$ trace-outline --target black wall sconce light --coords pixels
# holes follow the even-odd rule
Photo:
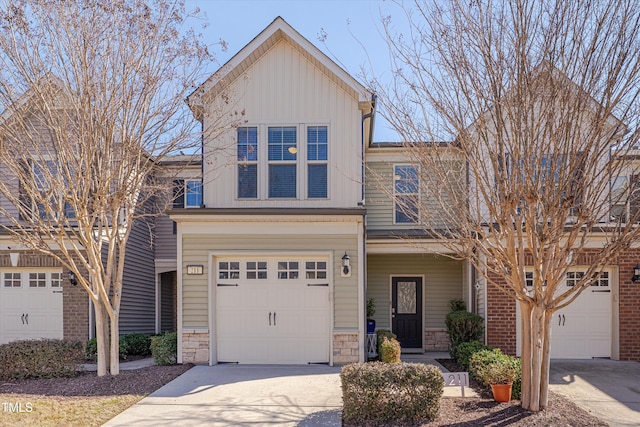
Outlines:
[[[342,259],[342,276],[349,276],[351,272],[350,259],[350,258],[346,251],[345,252],[345,253],[341,259]]]
[[[75,275],[72,271],[69,271],[68,274],[68,279],[70,283],[74,286],[76,286],[78,282],[77,283],[77,279]]]
[[[632,282],[635,283],[639,280],[640,280],[640,264],[637,264],[634,268],[634,273],[631,279]]]

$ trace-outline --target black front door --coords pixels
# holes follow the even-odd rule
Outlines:
[[[402,348],[407,349],[420,349],[423,347],[422,340],[423,331],[422,324],[422,278],[418,277],[393,277],[392,282],[392,330],[397,336]]]

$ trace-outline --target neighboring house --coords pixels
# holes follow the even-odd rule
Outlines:
[[[5,230],[0,233],[0,344],[19,339],[60,338],[84,341],[94,336],[94,325],[93,308],[88,295],[82,287],[72,285],[68,278],[68,271],[51,257],[27,250],[13,241]],[[162,227],[169,221],[165,218],[153,219],[154,218],[136,220],[129,238],[123,278],[123,289],[120,313],[120,333],[152,333],[175,330],[175,272],[172,278],[166,275],[167,271],[175,271],[175,237],[170,223],[168,240]],[[186,162],[181,158],[176,162],[166,161],[168,171]],[[0,196],[0,204],[11,210],[10,202]],[[41,165],[29,163],[36,176]],[[156,230],[157,239],[162,245],[159,251],[152,234]],[[32,215],[40,215],[38,206],[32,206]],[[165,262],[167,258],[173,258],[173,267],[169,268]],[[10,180],[6,168],[2,168],[4,179]],[[1,224],[10,225],[7,218],[0,218]],[[21,191],[17,178],[15,191]],[[199,164],[195,175],[200,177]],[[33,125],[34,132],[42,127]],[[159,255],[164,258],[156,260]],[[8,119],[5,113],[4,120]]]
[[[444,320],[452,298],[463,298],[469,308],[485,317],[487,343],[518,354],[519,333],[516,304],[494,287],[488,287],[469,263],[447,257],[446,248],[415,222],[420,207],[428,206],[418,184],[418,176],[429,172],[415,167],[402,144],[371,143],[372,118],[375,111],[375,97],[279,17],[188,97],[188,104],[204,128],[202,207],[175,204],[169,216],[177,223],[176,264],[165,267],[177,278],[178,361],[184,363],[346,363],[366,360],[365,300],[375,298],[377,329],[390,329],[397,334],[405,352],[447,351],[448,341]],[[640,262],[640,249],[630,249],[599,278],[597,292],[586,292],[570,306],[555,314],[566,321],[553,329],[553,357],[576,358],[607,357],[640,361],[640,286],[633,283],[633,267]],[[206,135],[215,124],[216,106],[233,98],[246,123],[215,138]],[[434,203],[427,226],[437,228],[445,219]],[[566,287],[590,260],[585,255],[566,279]],[[617,183],[623,192],[638,185],[637,175],[630,169],[629,184]],[[613,204],[612,211],[618,215],[639,207]]]

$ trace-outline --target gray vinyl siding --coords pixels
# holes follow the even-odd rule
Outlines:
[[[151,236],[149,227],[144,221],[139,220],[135,222],[128,241],[125,259],[125,266],[123,278],[123,288],[120,317],[120,334],[135,333],[155,333],[155,277],[154,252],[151,243]]]
[[[375,297],[376,305],[376,312],[374,318],[376,322],[376,328],[390,329],[391,285],[391,276],[424,276],[423,291],[424,302],[423,307],[425,328],[445,328],[444,318],[449,311],[449,300],[456,298],[463,298],[463,263],[444,256],[428,254],[375,254],[367,256],[367,298]]]
[[[244,250],[251,251],[279,251],[285,253],[289,251],[333,251],[334,285],[334,329],[354,329],[358,327],[358,293],[357,289],[359,260],[357,255],[358,239],[356,235],[239,235],[200,235],[184,234],[183,239],[183,254],[182,267],[184,272],[188,264],[202,264],[205,270],[203,275],[183,275],[183,328],[208,328],[208,304],[209,300],[208,285],[208,252],[213,251],[219,252]],[[352,277],[342,278],[340,274],[341,258],[346,250],[351,257]]]
[[[177,237],[174,233],[174,222],[166,215],[161,215],[155,219],[155,259],[170,259],[175,260],[177,257]]]

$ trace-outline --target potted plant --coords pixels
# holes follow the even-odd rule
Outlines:
[[[512,387],[513,382],[517,379],[518,375],[517,366],[507,357],[501,357],[485,365],[480,367],[476,370],[476,374],[484,384],[491,385],[492,390],[495,400],[499,402],[509,402],[511,397]]]
[[[372,318],[375,313],[376,310],[375,305],[375,299],[370,297],[367,301],[366,311],[367,321],[367,334],[374,334],[375,332],[376,321]]]

